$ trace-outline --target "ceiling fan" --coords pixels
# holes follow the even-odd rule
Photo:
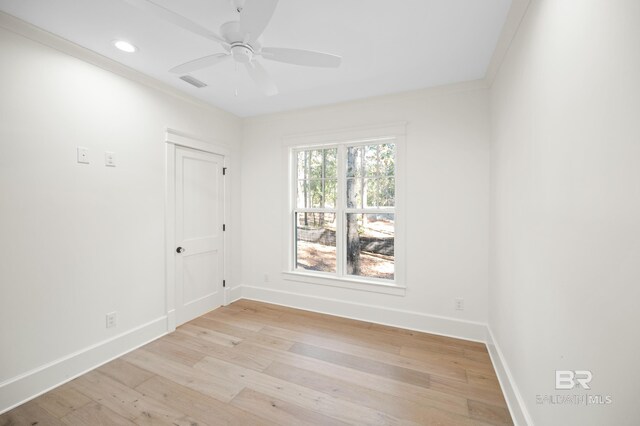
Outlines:
[[[221,44],[226,53],[219,53],[196,59],[175,67],[168,71],[177,74],[185,74],[216,65],[230,59],[244,65],[250,77],[263,93],[270,96],[278,93],[278,89],[265,69],[257,59],[259,57],[269,60],[299,65],[315,67],[338,67],[342,61],[340,56],[314,51],[288,48],[270,47],[263,47],[260,39],[263,32],[269,23],[279,0],[231,0],[239,15],[239,20],[225,23],[220,27],[220,35],[150,0],[124,0],[129,4],[191,32]]]

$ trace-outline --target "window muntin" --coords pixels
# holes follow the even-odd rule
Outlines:
[[[293,269],[297,271],[317,272],[327,276],[348,277],[387,282],[395,280],[395,243],[396,145],[394,140],[349,143],[333,146],[293,149],[294,166],[293,217],[294,226]]]

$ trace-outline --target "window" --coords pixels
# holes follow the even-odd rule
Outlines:
[[[396,187],[396,141],[392,138],[381,140],[298,148],[292,149],[292,196],[293,258],[291,263],[293,272],[316,274],[327,277],[393,284],[396,277],[395,247]]]

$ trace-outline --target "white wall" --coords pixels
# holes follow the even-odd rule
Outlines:
[[[465,84],[298,111],[245,119],[243,123],[242,162],[242,273],[243,295],[308,308],[444,333],[465,334],[453,324],[440,324],[437,316],[484,323],[487,317],[489,162],[489,139],[488,92],[483,84],[475,82]],[[406,237],[407,296],[388,295],[284,280],[281,273],[284,268],[284,247],[287,182],[283,137],[295,134],[334,131],[347,128],[407,121],[406,152]],[[465,298],[465,311],[454,311],[452,301],[457,297]],[[269,274],[270,282],[265,282],[264,275]],[[484,339],[476,334],[465,336]]]
[[[165,315],[164,231],[165,129],[169,127],[228,145],[235,153],[238,148],[241,122],[234,116],[131,80],[35,42],[0,27],[0,215],[0,413],[21,394],[51,383],[51,378],[16,389],[9,383],[18,376],[142,326]],[[78,145],[90,148],[91,165],[76,164],[76,149]],[[105,329],[105,313],[118,312],[118,326],[111,329]],[[117,168],[104,167],[104,151],[115,151]],[[232,256],[239,258],[237,240],[232,243]],[[16,23],[3,15],[1,24],[10,26]],[[235,272],[227,278],[233,283],[239,264],[235,262]],[[240,207],[233,195],[234,217]],[[25,32],[44,37],[37,31],[23,28]],[[124,347],[142,343],[133,338]],[[66,43],[52,38],[54,44],[64,47]],[[67,46],[71,51],[80,52],[79,47]],[[240,188],[236,178],[234,193]],[[240,177],[236,163],[232,168]]]
[[[636,0],[581,0],[571,1],[533,0],[492,88],[492,237],[489,314],[491,328],[530,415],[536,424],[625,425],[637,424],[640,413],[638,398],[640,340],[640,221],[640,3]],[[606,407],[536,405],[536,394],[582,394],[554,389],[554,371],[558,369],[592,370],[593,376],[591,395],[612,395],[613,403]]]
[[[237,155],[230,167],[233,215],[229,220],[232,266],[227,278],[231,286],[244,285],[235,294],[436,332],[478,338],[487,319],[518,393],[536,424],[630,424],[640,413],[635,398],[640,377],[635,365],[640,354],[640,316],[634,306],[640,295],[640,120],[640,3],[633,0],[533,1],[490,91],[477,82],[241,120],[232,115],[133,80],[144,80],[112,63],[113,73],[0,28],[0,64],[0,94],[0,397],[0,412],[10,404],[14,395],[32,395],[43,382],[28,382],[15,393],[15,379],[51,363],[93,348],[129,331],[132,337],[122,343],[126,349],[158,334],[137,332],[165,315],[163,259],[164,219],[164,130],[169,127],[227,144]],[[285,194],[284,136],[392,123],[407,121],[406,296],[387,295],[282,280]],[[591,394],[612,395],[614,404],[605,408],[536,405],[537,394],[554,394],[555,369],[590,369],[594,375]],[[90,148],[91,165],[75,164],[76,145]],[[103,167],[103,153],[114,150],[119,165],[114,169]],[[118,328],[105,329],[105,313],[118,311]],[[465,311],[453,311],[453,298],[465,297]],[[88,363],[105,359],[111,353],[97,351]],[[59,41],[53,43],[64,51],[80,51]]]

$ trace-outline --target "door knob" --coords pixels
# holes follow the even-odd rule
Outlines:
[[[179,254],[184,252],[186,250],[182,247],[178,247],[176,250],[177,254],[178,252]]]

